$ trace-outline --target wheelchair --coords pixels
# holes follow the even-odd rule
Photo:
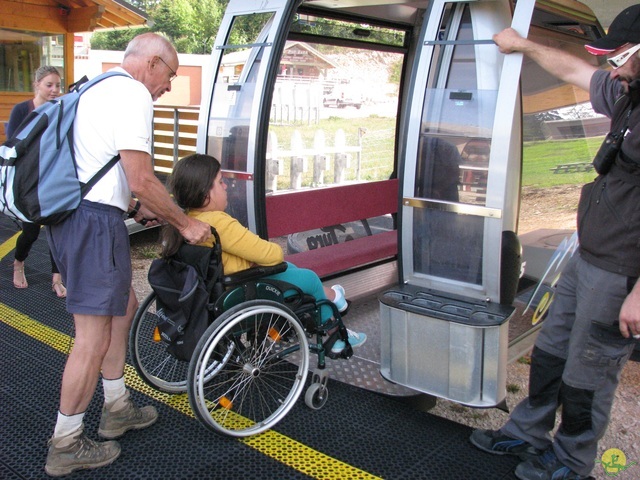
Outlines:
[[[304,395],[305,405],[315,410],[322,408],[328,399],[328,375],[325,369],[326,357],[349,359],[353,353],[341,315],[333,303],[306,295],[293,285],[265,277],[287,270],[287,263],[269,267],[256,267],[230,275],[223,275],[219,237],[212,227],[216,241],[213,248],[183,245],[176,256],[187,250],[202,265],[204,259],[207,267],[200,269],[208,292],[208,326],[198,341],[189,361],[177,358],[170,350],[158,330],[161,312],[156,291],[148,295],[136,311],[130,333],[129,350],[133,365],[144,382],[155,389],[172,394],[187,393],[191,407],[201,423],[212,431],[234,437],[245,437],[261,433],[273,427],[290,411],[305,388],[310,364],[310,353],[317,354],[317,365]],[[320,314],[321,305],[326,305],[333,310],[333,319],[322,324]],[[331,347],[340,338],[347,346],[338,354],[332,354]]]

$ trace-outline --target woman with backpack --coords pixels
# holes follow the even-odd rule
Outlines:
[[[35,73],[34,90],[34,98],[18,104],[13,107],[6,129],[7,139],[12,137],[22,122],[34,109],[55,98],[60,94],[61,86],[61,77],[57,69],[53,66],[43,65],[38,68]],[[22,222],[22,231],[16,242],[14,265],[13,282],[15,288],[25,289],[28,285],[24,271],[24,264],[32,246],[39,237],[41,226],[37,224]],[[52,289],[58,297],[62,298],[66,297],[66,290],[56,264],[50,254],[52,269]]]

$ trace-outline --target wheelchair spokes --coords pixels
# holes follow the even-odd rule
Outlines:
[[[271,428],[290,410],[302,391],[308,371],[309,355],[305,332],[295,316],[289,309],[275,302],[258,300],[244,303],[222,314],[207,331],[196,349],[189,370],[189,398],[196,415],[207,427],[219,432],[238,437],[256,434]],[[221,345],[234,345],[234,351],[225,362],[218,362],[215,375],[207,375],[206,370],[213,358],[213,362]],[[305,352],[300,355],[291,355],[294,351]]]
[[[171,355],[157,333],[156,297],[155,293],[151,293],[144,301],[136,313],[131,327],[130,340],[131,361],[143,380],[149,385],[158,390],[169,393],[182,393],[187,391],[188,362],[181,361]]]

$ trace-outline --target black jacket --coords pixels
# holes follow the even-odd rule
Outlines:
[[[594,181],[584,186],[582,191],[578,209],[578,232],[580,244],[580,254],[584,260],[604,270],[632,277],[640,277],[640,152],[635,144],[640,133],[640,108],[637,107],[640,94],[640,81],[635,81],[631,85],[628,93],[617,99],[612,110],[612,132],[620,131],[627,120],[629,134],[623,142],[623,148],[616,158],[615,163],[607,174],[598,176]],[[627,119],[630,108],[631,112]]]

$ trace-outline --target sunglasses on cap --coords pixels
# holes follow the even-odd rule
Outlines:
[[[623,66],[629,59],[632,55],[640,49],[640,43],[634,46],[613,57],[607,59],[607,62],[615,69]]]

